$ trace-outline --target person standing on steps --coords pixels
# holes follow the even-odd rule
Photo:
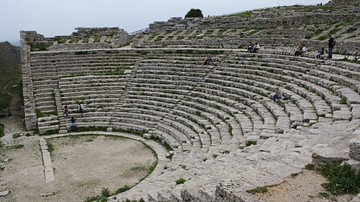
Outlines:
[[[74,131],[76,128],[76,122],[75,124],[76,121],[74,117],[71,117],[71,121],[70,119],[71,123],[71,129],[70,127],[71,131]]]
[[[334,46],[335,46],[336,42],[333,36],[329,35],[328,46],[329,50],[328,48],[328,59],[332,59],[332,55]]]
[[[64,117],[68,117],[69,113],[68,111],[68,107],[66,103],[64,107],[64,113],[63,111]]]
[[[84,110],[83,104],[81,102],[80,104],[79,102],[78,107],[79,112],[83,114]]]

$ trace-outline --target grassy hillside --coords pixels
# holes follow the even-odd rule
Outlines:
[[[11,101],[12,94],[21,92],[21,88],[20,84],[21,84],[20,52],[19,47],[13,46],[8,42],[1,42],[0,45],[0,102],[0,110],[8,107]]]

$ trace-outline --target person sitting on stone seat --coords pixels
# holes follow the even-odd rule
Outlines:
[[[253,48],[252,51],[253,53],[257,53],[260,49],[260,46],[258,42],[257,42]]]
[[[274,95],[273,94],[272,99],[275,103],[276,102],[282,98],[282,94],[279,88],[277,88]]]
[[[294,56],[300,56],[302,47],[300,45],[295,51]]]
[[[254,47],[254,45],[250,40],[249,46],[248,44],[247,52],[252,52]]]
[[[214,64],[211,56],[209,56],[205,59],[204,64],[205,65],[213,65]]]
[[[301,46],[300,52],[300,56],[303,56],[304,53],[307,52],[307,49],[303,43]]]
[[[325,51],[325,48],[322,47],[318,52],[317,56],[316,54],[316,59],[321,59],[321,56],[324,55]]]

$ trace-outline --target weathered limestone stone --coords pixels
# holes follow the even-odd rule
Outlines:
[[[50,192],[48,193],[40,193],[39,196],[42,197],[47,197],[55,195],[55,192]]]
[[[144,133],[143,136],[143,138],[147,139],[151,139],[152,137],[152,135],[148,133]]]
[[[358,138],[355,138],[351,140],[350,139],[349,150],[350,148],[349,154],[350,158],[351,158],[355,160],[360,161],[360,137],[356,137]]]
[[[3,197],[8,195],[9,193],[10,195],[10,191],[8,190],[0,192],[0,197]]]
[[[324,165],[326,164],[337,163],[341,163],[349,159],[346,153],[342,151],[339,151],[335,149],[327,147],[323,148],[317,149],[317,151],[312,154],[312,161],[315,167],[315,168],[319,168]]]
[[[350,159],[351,160],[349,160],[343,163],[349,165],[350,167],[354,169],[356,173],[360,174],[360,161],[358,161]]]
[[[360,194],[359,194],[354,198],[353,198],[351,202],[360,202]]]

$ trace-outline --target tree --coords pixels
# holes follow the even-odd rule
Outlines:
[[[203,18],[203,15],[201,10],[199,9],[194,9],[192,8],[185,16],[185,18],[198,17]]]

